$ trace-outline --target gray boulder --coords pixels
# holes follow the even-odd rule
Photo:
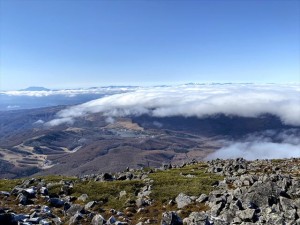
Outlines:
[[[28,199],[24,194],[20,193],[17,197],[18,202],[22,205],[26,205],[29,204],[29,200]]]
[[[183,219],[185,220],[183,221],[189,225],[210,225],[209,218],[207,214],[203,212],[193,212],[188,216],[190,217]]]
[[[84,207],[85,210],[89,210],[93,208],[97,203],[96,201],[91,201],[87,203]]]
[[[208,200],[208,196],[205,194],[201,194],[199,198],[196,199],[196,202],[202,203]]]
[[[256,182],[249,188],[248,193],[245,194],[241,197],[244,203],[248,205],[250,204],[258,207],[267,206],[271,206],[272,204],[276,204],[281,192],[281,190],[277,185],[275,182],[268,181],[270,182],[262,183]],[[244,207],[247,208],[247,206]]]
[[[178,209],[179,208],[183,208],[188,205],[192,203],[192,201],[190,197],[190,196],[187,195],[183,193],[180,193],[176,198],[175,200],[177,204]]]
[[[34,198],[36,196],[36,192],[35,188],[31,187],[31,188],[24,189],[22,192],[22,194],[26,196],[28,198]]]
[[[283,210],[283,211],[292,210],[295,208],[294,204],[294,200],[283,197],[280,196],[279,198],[280,204]]]
[[[78,212],[76,213],[71,217],[69,221],[69,225],[73,225],[78,224],[81,219],[83,219],[83,217],[81,213]]]
[[[10,193],[6,191],[0,191],[0,196],[2,196],[9,197],[10,195]]]
[[[183,225],[182,219],[174,212],[164,212],[162,215],[161,225]]]
[[[91,225],[102,225],[106,223],[105,219],[99,214],[96,214],[93,218],[91,222]]]
[[[239,211],[238,210],[237,215],[242,221],[247,222],[254,222],[255,210],[253,209],[244,209],[246,210]]]
[[[117,222],[116,218],[113,216],[112,216],[107,220],[107,224],[113,224]]]
[[[63,206],[65,202],[59,198],[50,198],[49,201],[50,205],[54,207],[57,207],[58,208]]]
[[[82,195],[78,197],[78,200],[85,202],[88,198],[88,195],[86,194],[82,194]]]
[[[218,216],[221,212],[224,207],[225,207],[225,203],[224,202],[220,202],[217,204],[212,206],[210,211],[212,212],[210,213],[214,216]]]
[[[78,204],[73,204],[67,211],[66,209],[66,213],[68,216],[72,216],[78,213],[84,213],[84,207]]]

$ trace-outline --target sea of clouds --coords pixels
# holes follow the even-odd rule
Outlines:
[[[6,91],[0,91],[0,95],[15,96],[23,96],[38,97],[57,96],[62,95],[70,97],[75,97],[79,95],[94,94],[104,94],[109,95],[113,94],[122,93],[138,89],[140,87],[134,86],[109,86],[105,87],[96,87],[92,88],[66,89],[51,90],[33,91],[22,90]]]
[[[221,113],[227,115],[246,117],[257,117],[264,114],[271,114],[279,117],[284,124],[300,126],[300,85],[283,85],[267,84],[263,85],[247,84],[219,84],[207,85],[186,85],[140,88],[129,92],[111,95],[68,108],[59,112],[56,119],[46,123],[51,126],[58,125],[62,123],[71,123],[75,119],[93,113],[101,113],[107,117],[130,116],[137,116],[145,114],[158,117],[179,116],[189,117],[194,116],[201,118],[201,117],[213,115]]]
[[[264,114],[271,114],[280,118],[283,124],[295,126],[300,126],[300,85],[283,85],[267,84],[263,85],[251,84],[206,84],[204,85],[186,85],[155,87],[138,88],[129,92],[116,94],[101,98],[68,108],[59,112],[56,119],[45,123],[49,126],[54,126],[66,123],[72,124],[78,117],[82,117],[94,113],[101,113],[107,117],[107,121],[114,121],[113,117],[124,116],[137,116],[145,114],[152,116],[159,117],[179,116],[188,117],[195,116],[200,118],[221,113],[230,116],[253,117],[257,117]],[[235,142],[223,140],[225,144],[224,147],[209,155],[207,159],[220,158],[232,158],[243,157],[250,160],[263,159],[300,157],[300,129],[298,128],[279,132],[270,130],[259,133],[249,135],[243,139]]]
[[[129,86],[111,86],[107,87],[99,87],[83,89],[69,89],[53,90],[31,91],[26,90],[6,91],[0,91],[0,111],[16,110],[21,109],[29,109],[33,108],[48,107],[60,105],[74,105],[79,104],[106,96],[121,93],[132,91],[137,89],[139,87]]]

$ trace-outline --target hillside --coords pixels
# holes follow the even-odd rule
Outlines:
[[[67,107],[61,106],[34,109],[0,112],[0,178],[18,178],[33,175],[59,175],[74,176],[94,173],[123,171],[126,167],[134,168],[147,167],[157,167],[164,163],[178,163],[195,159],[202,160],[212,153],[231,142],[243,140],[252,135],[263,138],[266,132],[272,131],[275,135],[266,137],[272,142],[277,143],[285,142],[289,138],[298,137],[300,132],[299,127],[283,124],[279,118],[271,115],[265,115],[255,118],[227,116],[222,114],[203,118],[189,117],[165,117],[165,118],[142,116],[115,117],[113,121],[109,121],[107,117],[100,113],[91,114],[81,118],[77,118],[73,123],[56,126],[46,126],[47,122],[56,118],[57,113]],[[277,138],[281,133],[291,130],[293,134],[283,133],[281,140]],[[288,152],[289,150],[285,145],[284,149]]]
[[[124,172],[94,174],[77,177],[47,176],[13,180],[0,180],[0,224],[46,224],[152,224],[175,225],[185,224],[196,225],[207,224],[300,224],[300,159],[266,160],[247,161],[241,158],[229,160],[214,160],[206,163],[193,161],[182,165],[176,165],[166,164],[158,169],[147,168],[140,170],[127,168]]]

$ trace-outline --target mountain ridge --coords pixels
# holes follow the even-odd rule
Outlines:
[[[19,90],[21,91],[50,91],[50,89],[44,87],[38,86],[31,86],[24,89]]]

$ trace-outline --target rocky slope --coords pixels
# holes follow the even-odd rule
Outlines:
[[[87,175],[80,177],[67,177],[57,176],[39,177],[21,180],[0,180],[0,224],[20,224],[24,225],[37,224],[134,224],[142,225],[147,224],[179,225],[184,224],[196,225],[247,224],[300,224],[300,159],[246,161],[241,158],[231,160],[215,160],[208,162],[198,162],[194,161],[181,165],[164,165],[158,169],[147,168],[139,170],[131,169],[118,173],[107,173]]]

